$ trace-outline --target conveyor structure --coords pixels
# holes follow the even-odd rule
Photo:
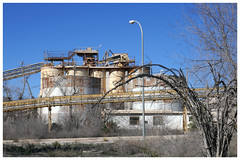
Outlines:
[[[41,71],[41,67],[44,66],[44,62],[39,62],[41,63],[37,63],[29,65],[19,67],[14,69],[8,70],[3,72],[3,81],[4,81],[16,78],[22,77],[28,75],[34,74],[39,72]]]
[[[103,95],[101,94],[98,94],[94,95],[88,95],[66,96],[62,96],[50,97],[34,99],[21,100],[17,101],[3,102],[3,112],[6,112],[20,110],[32,109],[46,107],[63,106],[67,106],[85,104],[96,104]],[[128,92],[126,93],[115,93],[109,94],[99,103],[115,103],[128,102],[141,101],[142,99],[141,92]],[[145,99],[146,101],[157,100],[166,100],[179,99],[179,97],[174,90],[162,90],[158,91],[149,91],[145,92]],[[206,89],[204,88],[194,89],[198,92],[199,96],[199,97],[203,97],[207,94],[205,93]]]

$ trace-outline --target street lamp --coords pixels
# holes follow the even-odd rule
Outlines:
[[[142,129],[143,133],[143,137],[145,140],[145,109],[144,94],[144,79],[142,76],[142,117],[143,121],[142,119],[143,127]],[[135,22],[139,24],[141,30],[142,44],[142,67],[144,64],[144,45],[143,40],[144,42],[143,35],[143,31],[141,25],[138,21],[134,20],[130,20],[129,22],[130,24],[134,24]],[[142,75],[144,72],[144,68],[142,68]]]

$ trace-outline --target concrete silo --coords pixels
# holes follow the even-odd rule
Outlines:
[[[96,94],[100,94],[101,90],[101,80],[98,78],[90,77],[88,73],[88,68],[82,67],[73,68],[75,67],[69,67],[64,69],[65,73],[64,75],[63,69],[59,69],[52,67],[43,67],[41,71],[41,89],[40,93],[42,97],[66,96]],[[80,115],[88,114],[91,107],[90,104],[81,105],[67,106],[57,106],[51,108],[51,117],[52,115],[51,122],[54,123],[61,124],[64,119],[71,113],[75,113],[79,112],[79,116]],[[40,114],[43,119],[47,120],[48,116],[48,108],[42,108],[38,110]],[[82,117],[80,116],[79,121]]]
[[[110,69],[109,72],[109,90],[110,90],[116,86],[117,85],[116,83],[120,80],[122,79],[121,78],[125,76],[125,71],[124,69],[120,69],[116,68],[117,69]],[[111,92],[113,93],[121,93],[125,92],[125,90],[124,86],[121,86],[116,89]],[[123,83],[124,81],[124,80],[122,81]]]
[[[100,78],[101,80],[101,93],[106,93],[106,69],[96,68],[97,69],[94,68],[90,70],[90,76],[93,77]]]

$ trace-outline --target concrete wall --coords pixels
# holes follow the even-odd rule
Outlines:
[[[155,101],[145,101],[145,110],[167,110],[176,111],[180,111],[184,110],[182,108],[182,104],[177,100],[159,100]],[[136,101],[138,102],[133,102],[133,108],[131,109],[136,110],[142,110],[142,102],[140,101]]]
[[[145,125],[146,128],[161,128],[176,129],[183,130],[183,116],[181,115],[162,115],[160,116],[163,116],[163,124],[159,125],[154,125],[153,122],[154,117],[159,117],[160,115],[147,115],[146,117],[145,115],[145,121],[147,121]],[[111,116],[110,120],[114,121],[119,127],[119,128],[126,129],[137,129],[135,128],[141,129],[142,127],[142,116],[131,115],[119,116],[113,115],[115,116]],[[130,117],[139,117],[139,124],[137,125],[131,125],[130,122]],[[187,121],[189,121],[189,118],[187,118]]]

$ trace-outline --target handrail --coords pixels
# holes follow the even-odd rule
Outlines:
[[[66,96],[61,96],[49,97],[34,99],[21,100],[17,101],[3,102],[3,112],[10,111],[28,109],[35,108],[39,108],[44,107],[48,104],[49,106],[49,104],[53,106],[62,106],[82,104],[93,104],[97,103],[99,99],[104,95],[102,94],[95,94],[91,95],[86,95]],[[140,101],[139,96],[142,92],[128,92],[124,93],[111,93],[106,96],[101,102],[102,103],[114,103],[125,102]],[[145,94],[145,99],[146,101],[151,100],[175,99],[180,97],[176,94],[177,93],[171,95],[167,94],[161,94],[164,93],[170,93],[170,92],[174,93],[176,91],[172,90],[166,90],[160,91],[162,90],[158,91],[146,91]],[[199,88],[198,91],[202,91],[207,90],[204,88]],[[199,95],[200,97],[204,97],[204,93],[203,95]],[[12,107],[17,107],[15,106],[19,106],[18,108],[14,108]],[[30,106],[28,105],[33,105],[35,106]],[[154,95],[150,94],[154,93]],[[82,101],[77,101],[80,100]],[[13,108],[8,108],[11,107]]]

